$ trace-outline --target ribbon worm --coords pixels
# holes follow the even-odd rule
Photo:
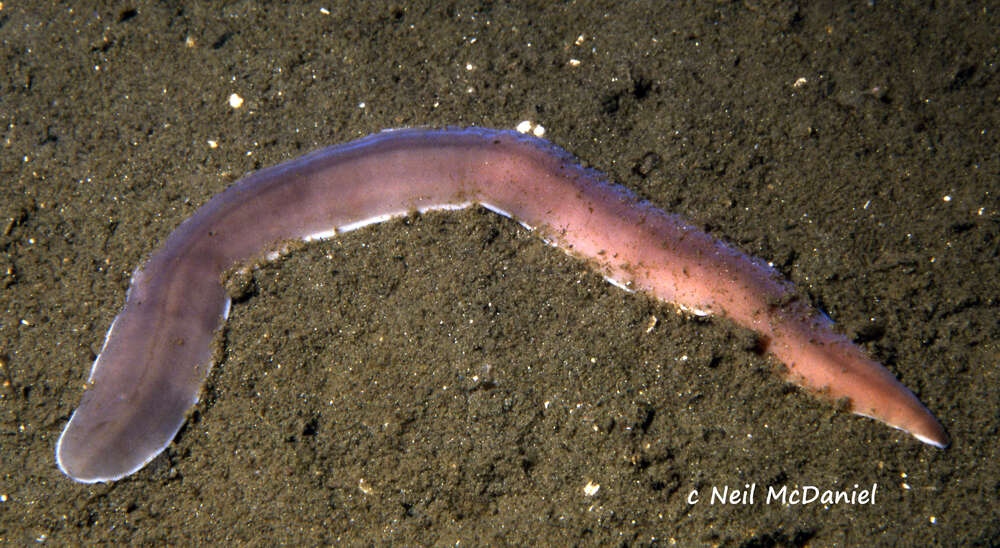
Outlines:
[[[79,482],[113,481],[134,473],[165,449],[183,424],[211,367],[214,337],[228,316],[230,300],[220,281],[223,272],[240,262],[274,257],[291,241],[318,240],[417,211],[465,208],[477,204],[517,221],[560,249],[581,259],[614,284],[693,311],[726,317],[758,333],[761,348],[784,363],[786,379],[826,398],[846,401],[852,411],[913,434],[920,441],[942,448],[949,444],[946,431],[910,390],[844,336],[833,332],[831,321],[795,297],[791,286],[775,270],[639,199],[623,187],[607,182],[602,174],[582,167],[574,157],[547,141],[507,131],[471,128],[392,130],[333,147],[251,174],[211,199],[169,235],[162,247],[134,273],[123,311],[115,318],[93,367],[79,405],[63,431],[55,451],[60,470]]]

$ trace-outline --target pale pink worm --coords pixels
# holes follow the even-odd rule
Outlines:
[[[477,204],[518,221],[553,245],[586,262],[614,284],[692,310],[726,317],[759,333],[761,347],[785,364],[788,380],[826,397],[845,401],[853,412],[880,420],[939,448],[949,444],[947,434],[931,413],[892,374],[832,328],[832,322],[794,297],[789,283],[767,265],[724,244],[612,183],[550,142],[507,131],[471,128],[391,130],[319,151],[248,176],[210,200],[170,234],[163,246],[134,274],[123,311],[114,319],[80,402],[55,448],[60,470],[80,482],[115,481],[138,470],[165,449],[184,422],[212,365],[213,340],[228,315],[230,300],[220,281],[223,272],[240,262],[275,256],[289,241],[329,239],[342,232],[416,212],[462,208]]]

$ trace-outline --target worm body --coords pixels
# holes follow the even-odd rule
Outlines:
[[[771,268],[638,198],[549,142],[507,131],[470,128],[392,130],[322,150],[247,176],[213,198],[182,223],[134,274],[124,308],[112,323],[80,403],[62,433],[56,449],[57,464],[66,475],[80,482],[115,481],[140,469],[168,446],[197,400],[211,365],[214,337],[227,318],[230,302],[219,278],[232,265],[273,255],[289,242],[334,238],[338,233],[419,211],[462,208],[477,204],[514,219],[564,251],[582,259],[616,285],[695,311],[726,317],[759,333],[762,347],[786,365],[788,380],[831,399],[847,399],[852,411],[906,431],[926,443],[944,448],[949,438],[934,416],[890,373],[842,335],[833,332],[831,321],[794,298],[790,284]]]

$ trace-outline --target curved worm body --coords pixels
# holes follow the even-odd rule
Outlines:
[[[759,333],[762,347],[785,364],[789,381],[829,398],[848,400],[851,410],[906,431],[926,443],[945,448],[949,438],[940,424],[907,388],[842,335],[833,332],[831,321],[794,298],[790,285],[772,269],[641,200],[546,141],[507,131],[472,128],[392,130],[322,150],[250,175],[214,197],[180,225],[133,276],[124,308],[113,322],[93,367],[80,403],[62,433],[55,452],[60,470],[79,482],[115,481],[140,469],[168,446],[194,405],[211,366],[214,337],[228,315],[230,300],[220,281],[222,273],[239,262],[273,256],[290,241],[332,238],[341,232],[419,211],[463,208],[476,203],[520,222],[554,245],[584,260],[615,285],[693,310],[726,317]]]

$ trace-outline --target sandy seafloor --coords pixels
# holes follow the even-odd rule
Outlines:
[[[630,4],[583,1],[510,8],[501,3],[321,3],[267,8],[253,2],[202,3],[140,2],[86,7],[4,0],[1,11],[0,168],[0,543],[165,543],[498,545],[969,546],[999,544],[1000,279],[1000,89],[997,9],[982,3],[898,6],[890,2]],[[754,336],[724,320],[687,318],[672,307],[618,289],[514,223],[482,210],[407,218],[308,247],[254,272],[251,297],[234,305],[222,354],[188,423],[165,453],[135,476],[110,485],[76,485],[57,471],[52,452],[137,265],[198,206],[247,172],[390,127],[465,125],[512,128],[525,119],[544,125],[547,137],[642,196],[774,265],[917,394],[951,432],[953,447],[937,450],[872,420],[845,413],[781,381],[773,361],[754,352]],[[768,486],[850,489],[878,485],[874,505],[766,505],[761,494]],[[690,492],[757,484],[757,504],[688,504]]]

